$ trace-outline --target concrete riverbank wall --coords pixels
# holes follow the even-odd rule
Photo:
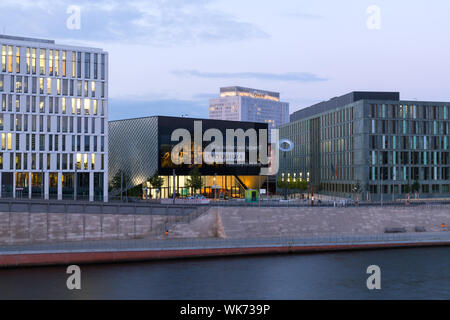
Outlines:
[[[77,214],[55,213],[22,213],[14,212],[12,213],[0,213],[0,245],[11,245],[29,243],[52,242],[77,241],[111,239],[130,239],[147,237],[155,230],[162,230],[167,223],[178,218],[161,215],[125,215],[103,214]]]
[[[223,207],[217,208],[221,220],[221,224],[226,238],[230,239],[272,237],[316,237],[334,235],[353,235],[357,234],[366,235],[383,234],[386,228],[403,228],[408,232],[415,232],[417,226],[428,232],[442,232],[442,225],[450,226],[450,205],[422,205],[402,206],[382,206],[340,207],[297,207],[283,208],[249,207],[245,208],[233,207]]]

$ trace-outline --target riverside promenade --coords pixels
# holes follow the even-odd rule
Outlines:
[[[172,259],[217,257],[247,255],[302,253],[396,248],[438,246],[450,246],[450,232],[428,233],[390,234],[294,238],[223,239],[213,239],[151,240],[147,239],[133,240],[119,240],[54,243],[0,247],[0,267],[15,267],[103,263]]]
[[[4,241],[0,243],[0,267],[15,267],[63,264],[103,263],[165,259],[195,258],[263,254],[300,253],[343,250],[353,250],[450,245],[450,208],[449,204],[435,205],[404,205],[351,207],[249,207],[243,206],[221,207],[215,206],[192,208],[165,208],[157,213],[154,208],[135,207],[130,211],[112,215],[108,213],[97,214],[97,224],[93,223],[89,213],[45,213],[30,213],[10,212],[4,215],[2,224]],[[38,233],[35,221],[39,216],[44,223],[40,223]],[[384,233],[390,229],[396,229],[400,234]],[[67,223],[56,223],[61,214]],[[151,224],[141,224],[148,218]],[[48,235],[40,237],[34,235]]]

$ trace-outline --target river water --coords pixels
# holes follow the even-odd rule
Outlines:
[[[450,299],[450,247],[435,248],[403,249],[310,254],[242,257],[97,265],[81,265],[81,290],[69,291],[66,286],[67,275],[65,266],[0,270],[0,299],[386,299]],[[368,290],[366,284],[368,276],[367,267],[371,265],[378,265],[381,269],[381,290]]]

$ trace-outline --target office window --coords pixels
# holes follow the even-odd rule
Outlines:
[[[94,79],[97,79],[98,77],[98,54],[96,53],[94,53]]]
[[[56,50],[55,53],[55,59],[54,70],[54,74],[55,76],[59,76],[59,66],[60,54],[58,50]]]
[[[49,50],[49,75],[52,76],[53,76],[54,70],[53,66],[54,64],[53,52],[54,52],[53,50]]]
[[[21,71],[21,62],[20,64],[21,49],[20,47],[16,47],[16,73],[20,73]]]
[[[91,114],[90,113],[90,99],[84,99],[84,113],[87,115]]]
[[[82,57],[81,52],[77,52],[77,78],[81,78],[81,59]]]
[[[84,146],[84,150],[86,151],[90,151],[90,136],[85,136]]]
[[[45,75],[46,73],[46,49],[40,49],[40,75]]]
[[[13,48],[12,46],[8,46],[8,72],[11,73],[13,72]]]
[[[32,48],[32,53],[31,68],[32,74],[36,74],[36,63],[37,65],[36,60],[37,58],[36,53],[37,49],[36,48]]]
[[[66,77],[67,73],[67,51],[63,51],[62,54],[62,76],[65,77]]]
[[[101,79],[104,80],[105,80],[105,54],[102,54],[101,57]]]
[[[90,77],[90,55],[91,57],[90,53],[85,53],[85,78],[89,79]]]
[[[2,45],[2,55],[1,59],[2,65],[2,72],[6,72],[7,60],[7,47],[4,45]]]

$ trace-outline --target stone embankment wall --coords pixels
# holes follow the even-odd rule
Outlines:
[[[449,228],[450,224],[450,205],[419,205],[415,206],[397,206],[341,207],[337,208],[331,207],[268,208],[242,208],[232,207],[218,208],[225,237],[230,239],[237,238],[284,237],[306,237],[340,235],[364,235],[383,234],[386,228],[404,228],[408,232],[415,232],[415,227],[422,227],[428,232],[441,232],[443,223]]]
[[[141,238],[151,235],[152,231],[159,230],[163,231],[165,224],[178,217],[170,217],[159,215],[123,215],[101,214],[74,214],[52,213],[0,213],[0,245],[27,243],[50,242],[73,241],[110,239],[126,239]]]

